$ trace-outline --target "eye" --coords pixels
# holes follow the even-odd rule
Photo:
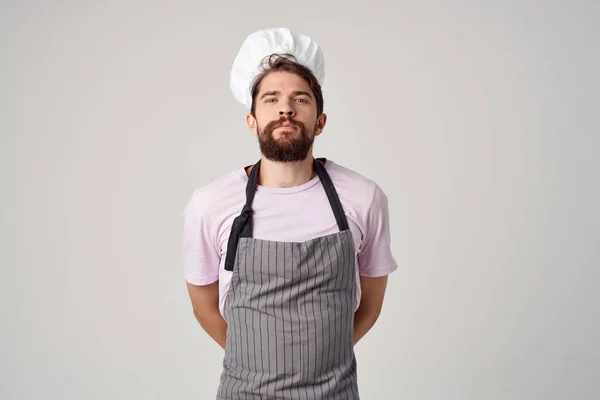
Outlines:
[[[308,101],[306,99],[300,98],[298,99],[296,99],[296,101],[303,102],[303,103],[307,103]]]
[[[269,98],[265,100],[265,104],[266,103],[274,102],[276,100],[273,98]]]

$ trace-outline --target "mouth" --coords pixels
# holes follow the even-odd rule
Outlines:
[[[280,125],[277,129],[281,128],[286,129],[297,129],[297,126],[289,124],[283,124],[285,125]]]

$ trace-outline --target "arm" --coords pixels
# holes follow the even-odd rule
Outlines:
[[[361,290],[361,298],[359,306],[355,313],[354,330],[354,340],[355,344],[370,330],[378,318],[381,310],[389,274],[397,270],[397,264],[391,252],[391,241],[388,202],[387,197],[380,187],[375,185],[373,198],[364,218],[363,227],[365,233],[362,248],[358,256],[358,260]]]
[[[193,309],[194,315],[206,333],[211,337],[224,349],[226,342],[227,323],[220,314],[218,304],[219,300],[218,281],[207,285],[199,286],[187,283],[187,287]]]
[[[378,318],[381,311],[388,278],[387,276],[377,277],[372,277],[360,276],[361,292],[361,298],[359,306],[354,316],[354,345],[370,330]]]
[[[227,324],[219,312],[219,280],[220,250],[217,238],[218,230],[218,224],[215,220],[214,214],[210,211],[210,207],[212,196],[206,189],[196,189],[193,194],[184,212],[183,247],[184,274],[195,317],[206,333],[218,343],[221,347],[225,348]]]

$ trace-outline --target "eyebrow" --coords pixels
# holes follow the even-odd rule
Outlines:
[[[270,92],[266,92],[261,95],[260,99],[262,99],[268,96],[275,96],[281,94],[281,92],[279,91],[268,91]],[[294,95],[298,96],[300,95],[304,95],[312,99],[312,95],[308,92],[304,91],[296,91],[295,90]]]

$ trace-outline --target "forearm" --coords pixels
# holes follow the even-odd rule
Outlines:
[[[381,312],[384,295],[387,283],[387,276],[379,277],[371,277],[361,276],[360,279],[362,295],[359,306],[354,315],[354,345],[371,329],[377,320]]]
[[[213,339],[225,350],[226,340],[227,323],[218,311],[215,312],[205,313],[201,315],[195,312],[194,311],[194,315],[201,326],[206,333]]]
[[[206,285],[193,285],[188,282],[187,286],[191,301],[194,315],[196,319],[207,334],[212,338],[223,348],[225,348],[226,339],[227,323],[220,314],[219,305],[219,281],[214,282]]]
[[[356,344],[374,325],[378,318],[379,314],[378,310],[369,310],[365,308],[359,308],[354,314],[354,344]]]

